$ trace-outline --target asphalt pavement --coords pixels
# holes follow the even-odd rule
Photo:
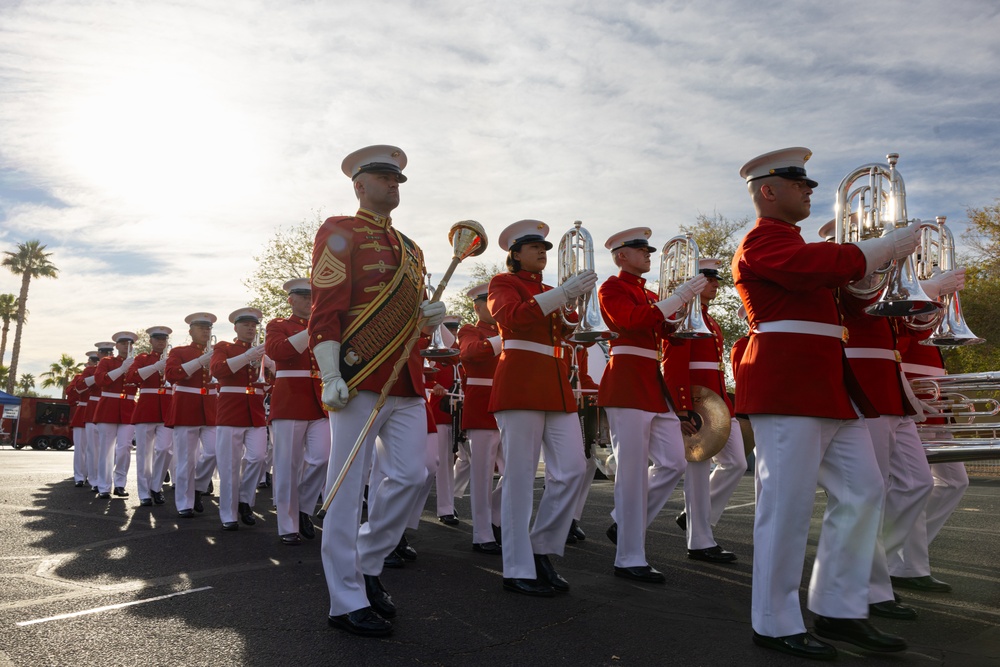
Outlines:
[[[317,539],[297,547],[283,546],[278,539],[269,489],[261,489],[257,499],[258,525],[222,533],[215,498],[208,499],[205,513],[192,520],[178,519],[169,489],[166,506],[139,507],[133,481],[128,499],[99,500],[89,490],[73,487],[71,452],[0,449],[0,667],[55,665],[606,665],[792,665],[803,661],[752,645],[749,619],[752,552],[753,476],[745,476],[715,532],[719,543],[740,557],[732,565],[711,565],[687,559],[684,536],[673,520],[684,504],[679,489],[648,532],[647,560],[667,575],[667,585],[644,585],[613,577],[614,547],[604,534],[613,502],[611,482],[595,480],[581,525],[589,537],[552,562],[571,585],[571,592],[550,599],[528,598],[501,590],[501,558],[472,552],[468,496],[456,502],[462,524],[451,528],[436,521],[433,494],[418,530],[407,533],[420,558],[381,577],[399,609],[393,636],[383,639],[359,638],[327,627],[328,598]],[[930,550],[935,576],[954,585],[952,594],[900,593],[920,613],[917,621],[876,620],[876,626],[907,638],[910,648],[903,654],[877,655],[840,643],[838,664],[1000,665],[1000,478],[974,478],[965,499]],[[825,497],[817,492],[803,584],[808,579]]]

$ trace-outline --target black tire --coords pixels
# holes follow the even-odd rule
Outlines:
[[[30,445],[32,449],[39,450],[46,450],[49,446],[49,438],[46,436],[37,436],[31,441]]]
[[[51,447],[57,450],[64,451],[70,449],[73,445],[72,441],[68,438],[64,436],[57,436],[52,439],[51,443]]]

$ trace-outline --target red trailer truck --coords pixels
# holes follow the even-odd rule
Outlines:
[[[27,446],[41,450],[48,448],[63,450],[72,447],[72,430],[70,426],[71,400],[42,397],[21,397],[18,419],[3,419],[1,430],[10,435],[10,441],[17,450]]]

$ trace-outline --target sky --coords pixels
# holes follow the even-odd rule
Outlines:
[[[261,1],[162,0],[151,2],[0,0],[0,252],[35,238],[46,244],[60,277],[32,282],[19,373],[41,374],[65,352],[77,359],[116,331],[170,325],[175,345],[187,343],[185,315],[206,309],[224,318],[252,297],[244,285],[260,252],[279,228],[357,210],[350,182],[339,170],[344,155],[369,144],[392,144],[404,149],[409,161],[394,224],[423,248],[431,276],[441,277],[452,255],[446,232],[455,221],[473,219],[484,225],[492,245],[476,261],[503,263],[496,241],[504,226],[527,217],[549,223],[553,243],[579,219],[597,243],[596,268],[603,279],[615,270],[602,244],[613,232],[648,225],[658,247],[701,214],[737,219],[754,215],[738,168],[753,156],[790,145],[810,147],[809,175],[820,183],[813,195],[812,216],[801,224],[807,240],[832,216],[837,185],[853,169],[897,152],[911,218],[947,217],[957,235],[964,229],[968,208],[990,205],[1000,193],[1000,6],[991,0],[751,3],[744,0],[616,2]],[[0,292],[18,293],[19,277],[0,271]],[[471,281],[462,265],[451,282],[451,294]],[[215,329],[221,340],[232,336],[226,322]],[[545,282],[556,282],[553,258]]]

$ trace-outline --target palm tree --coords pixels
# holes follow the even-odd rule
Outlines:
[[[33,390],[35,386],[36,382],[34,375],[29,373],[24,373],[20,378],[16,384],[19,395],[25,395],[34,394]]]
[[[9,368],[4,365],[0,365],[0,385],[6,386],[9,373]]]
[[[66,388],[75,376],[82,371],[83,365],[76,363],[72,357],[63,352],[59,361],[50,365],[50,370],[42,373],[41,376],[42,379],[41,388],[59,387],[62,391],[63,398],[66,398]]]
[[[10,294],[0,294],[0,320],[2,320],[2,336],[0,336],[0,364],[3,364],[6,350],[7,338],[11,321],[17,321],[18,301],[16,295]]]
[[[58,278],[58,268],[48,260],[52,253],[45,253],[46,246],[41,244],[37,239],[17,244],[17,252],[5,251],[6,256],[2,262],[11,272],[22,277],[19,298],[15,336],[12,349],[12,355],[7,385],[7,393],[13,392],[20,350],[29,285],[32,278],[47,277]]]

